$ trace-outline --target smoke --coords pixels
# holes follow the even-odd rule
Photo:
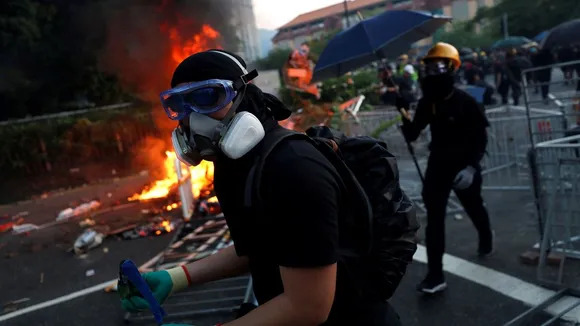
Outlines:
[[[215,47],[219,46],[225,49],[236,51],[238,43],[233,16],[240,2],[232,0],[101,0],[91,9],[93,16],[102,17],[103,22],[93,22],[102,26],[106,33],[105,41],[99,57],[100,68],[118,77],[124,89],[153,104],[152,117],[163,139],[148,138],[143,140],[142,144],[133,149],[136,163],[145,163],[155,170],[163,163],[165,150],[171,148],[170,135],[176,123],[168,119],[160,106],[158,94],[170,87],[170,82],[173,71],[178,64],[172,54],[172,46],[175,42],[175,34],[180,35],[183,42],[201,33],[203,25],[208,24],[221,35],[213,44],[207,46]]]
[[[102,68],[118,76],[124,87],[145,99],[156,102],[158,93],[168,88],[173,70],[176,64],[171,58],[171,41],[168,29],[173,28],[185,38],[192,37],[200,32],[203,24],[208,24],[220,33],[219,43],[228,50],[227,44],[238,44],[235,33],[235,29],[232,25],[235,1],[227,0],[116,0],[100,1],[99,8],[102,16],[106,19],[107,40],[100,56],[100,63]],[[236,50],[235,46],[228,49]]]

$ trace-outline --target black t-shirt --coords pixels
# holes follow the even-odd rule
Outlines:
[[[256,216],[254,211],[243,207],[244,202],[246,178],[253,163],[253,157],[245,157],[236,161],[226,159],[216,162],[215,169],[214,187],[229,227],[236,251],[241,256],[248,256],[255,294],[259,303],[263,304],[284,292],[278,266],[301,268],[327,266],[340,260],[338,253],[339,245],[338,224],[340,205],[346,193],[344,186],[334,167],[312,144],[305,140],[290,139],[284,141],[275,148],[266,161],[262,174],[262,184],[260,188],[266,217]],[[386,302],[377,302],[361,305],[354,291],[346,269],[339,262],[335,300],[328,322],[324,325],[352,325],[342,321],[355,319],[355,324],[375,325],[379,326],[388,324],[373,322],[377,315],[385,314],[390,308]]]
[[[456,88],[450,98],[436,102],[423,98],[419,100],[415,115],[411,123],[406,122],[404,128],[405,134],[409,140],[413,141],[417,139],[421,131],[430,125],[431,137],[431,143],[429,147],[432,155],[443,160],[456,162],[458,167],[462,168],[466,165],[478,166],[485,152],[487,141],[486,129],[489,123],[482,108],[471,95],[462,90]]]

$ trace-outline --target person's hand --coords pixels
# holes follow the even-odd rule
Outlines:
[[[153,272],[143,274],[143,278],[150,288],[155,299],[161,304],[163,304],[169,295],[173,293],[187,288],[189,284],[189,277],[184,267],[180,266],[171,269]],[[149,305],[146,300],[141,297],[139,293],[131,293],[121,298],[122,308],[129,312],[137,312],[149,309]],[[119,290],[120,293],[123,292]]]
[[[472,185],[476,171],[477,170],[473,167],[469,166],[459,172],[456,176],[454,180],[454,188],[458,190],[464,190],[468,188]]]

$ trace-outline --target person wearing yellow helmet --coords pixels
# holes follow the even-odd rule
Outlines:
[[[426,241],[429,271],[426,277],[417,287],[418,291],[431,294],[442,291],[447,287],[443,274],[442,259],[445,248],[445,228],[444,223],[449,195],[453,189],[465,210],[471,219],[479,234],[479,244],[478,253],[482,258],[490,255],[493,250],[493,236],[487,211],[484,206],[481,194],[482,179],[480,162],[484,155],[487,143],[486,129],[489,125],[484,112],[472,96],[454,86],[454,76],[461,63],[457,49],[452,45],[444,43],[437,43],[428,52],[423,60],[425,64],[424,76],[420,82],[424,96],[419,101],[412,121],[407,114],[403,114],[403,133],[409,142],[415,141],[423,130],[430,124],[431,138],[430,153],[422,191],[423,199],[427,212]]]

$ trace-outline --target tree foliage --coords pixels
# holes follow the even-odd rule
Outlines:
[[[87,36],[79,27],[82,19],[78,7],[88,0],[79,0],[72,4],[65,1],[5,0],[0,3],[0,73],[2,77],[0,81],[0,120],[10,119],[62,111],[66,103],[83,101],[87,103],[106,104],[119,101],[123,94],[115,77],[104,73],[97,68],[97,59],[99,48],[102,44],[98,40]]]
[[[453,30],[441,32],[435,41],[439,41],[453,44],[459,47],[468,47],[472,48],[489,46],[499,38],[499,33],[490,26],[479,26],[480,30],[476,32],[476,25],[469,22],[461,22],[453,24]]]
[[[531,0],[527,1],[515,0],[502,0],[493,7],[481,7],[474,18],[469,21],[454,23],[452,31],[440,33],[438,40],[451,43],[461,47],[487,47],[497,40],[503,38],[500,28],[503,15],[508,14],[508,31],[510,36],[521,36],[532,38],[542,32],[550,29],[566,21],[580,17],[580,2],[564,0]]]
[[[502,17],[504,13],[508,15],[508,31],[510,35],[517,36],[533,37],[538,34],[562,23],[566,21],[580,17],[580,1],[558,0],[529,0],[525,1],[517,0],[503,0],[491,8],[482,8],[477,12],[476,17],[472,20],[472,24],[479,23],[484,23],[499,29]]]

